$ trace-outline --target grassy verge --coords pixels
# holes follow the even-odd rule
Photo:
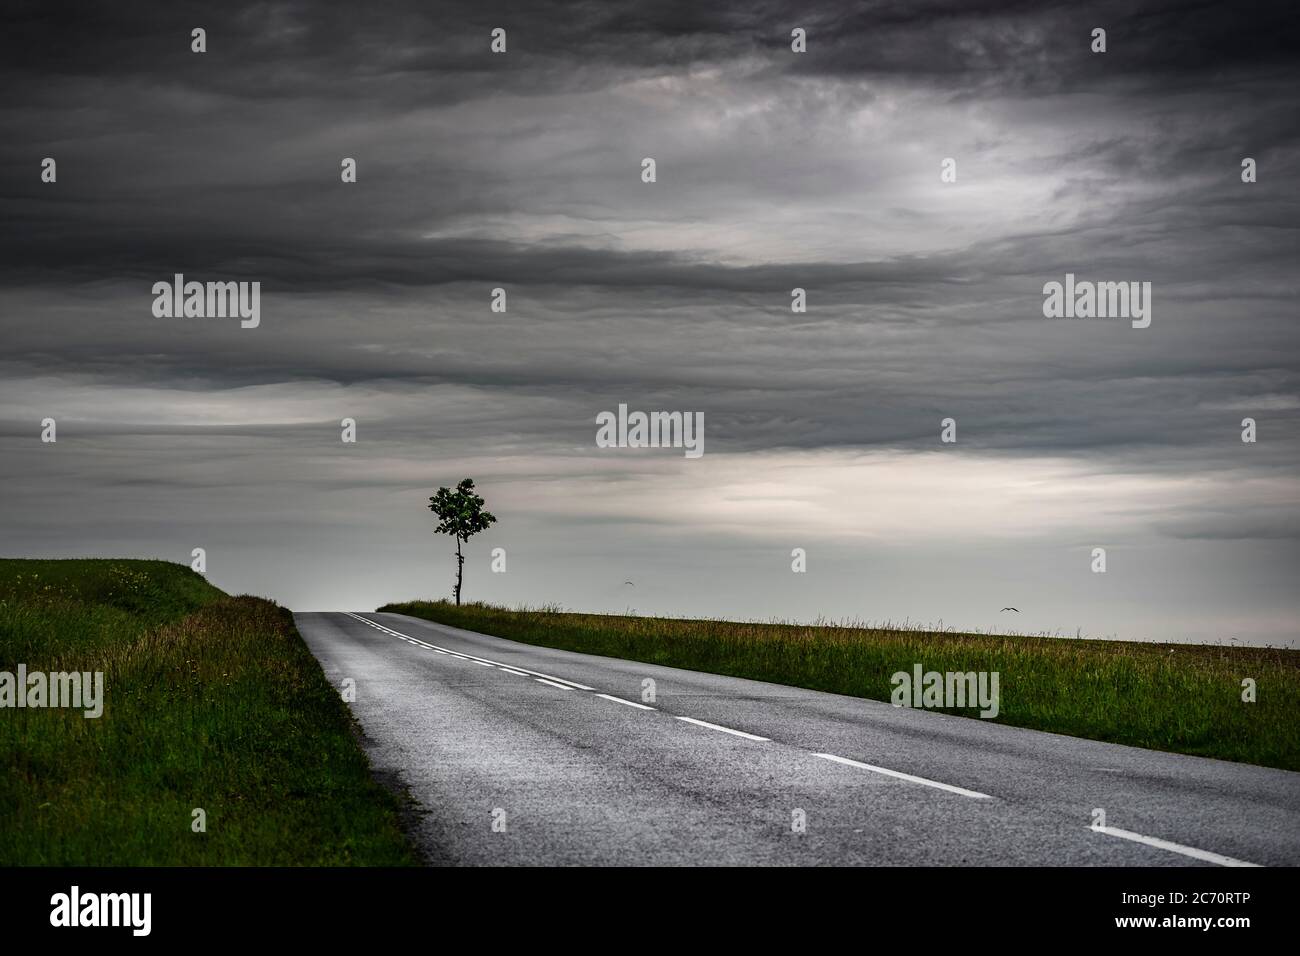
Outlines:
[[[417,601],[380,608],[528,643],[785,684],[878,700],[890,700],[892,674],[921,665],[925,671],[1000,673],[1000,723],[1149,748],[1300,770],[1300,651],[1237,647],[1199,646],[969,634],[862,627],[833,627],[582,614]],[[1244,703],[1242,681],[1249,677],[1257,683],[1257,702]],[[938,709],[971,717],[975,709]]]
[[[0,751],[6,755],[0,782],[0,865],[400,865],[416,861],[398,825],[399,800],[373,781],[344,704],[297,633],[289,611],[260,598],[228,596],[185,567],[158,561],[0,561],[0,670],[104,672],[103,715],[89,720],[80,709],[0,709]],[[193,832],[195,808],[206,813],[206,832]]]

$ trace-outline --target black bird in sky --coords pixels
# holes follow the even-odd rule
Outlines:
[[[1000,613],[1003,612],[1010,611],[1014,612],[1019,613],[1019,609],[1012,607],[1005,607],[1001,609]]]

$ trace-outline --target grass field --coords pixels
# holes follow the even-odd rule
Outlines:
[[[1158,644],[940,632],[873,627],[812,626],[566,613],[554,610],[515,610],[479,604],[459,606],[442,601],[392,604],[379,608],[533,644],[791,685],[872,699],[890,700],[891,675],[920,663],[925,671],[1000,673],[1000,710],[995,722],[1136,746],[1300,770],[1300,650]],[[1244,677],[1256,680],[1257,701],[1242,701]],[[944,711],[972,716],[974,709]]]
[[[400,801],[372,780],[366,759],[354,737],[346,706],[298,635],[288,611],[260,598],[227,596],[186,567],[157,560],[0,560],[0,670],[104,672],[104,715],[93,720],[72,709],[0,709],[0,749],[6,761],[0,781],[0,865],[400,865],[417,862],[399,827]],[[206,812],[206,832],[193,832],[194,809]]]

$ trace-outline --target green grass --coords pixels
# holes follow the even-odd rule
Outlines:
[[[373,781],[346,707],[301,639],[287,610],[257,597],[230,597],[184,566],[158,561],[110,560],[0,560],[0,670],[104,671],[104,713],[88,720],[79,709],[0,709],[0,750],[7,756],[0,780],[0,865],[399,865],[417,862],[399,826],[400,800]],[[193,809],[206,811],[206,832],[192,832]]]
[[[958,633],[884,627],[796,625],[566,613],[552,609],[513,610],[487,605],[416,601],[379,608],[533,644],[778,683],[879,700],[890,700],[891,675],[920,663],[926,671],[997,671],[1001,678],[999,723],[1149,748],[1300,770],[1300,650],[1161,644]],[[1257,702],[1242,702],[1242,678],[1257,681]],[[976,709],[944,711],[973,717]]]

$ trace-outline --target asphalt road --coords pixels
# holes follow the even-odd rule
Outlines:
[[[400,778],[423,808],[414,833],[432,863],[468,865],[735,864],[756,865],[1109,865],[1120,866],[1295,865],[1300,863],[1300,773],[1100,743],[808,690],[527,645],[391,613],[296,613],[297,626],[336,687],[355,681],[354,709],[377,771]],[[654,681],[653,705],[642,702],[646,679]],[[1104,828],[1095,827],[1094,809],[1105,810]]]

